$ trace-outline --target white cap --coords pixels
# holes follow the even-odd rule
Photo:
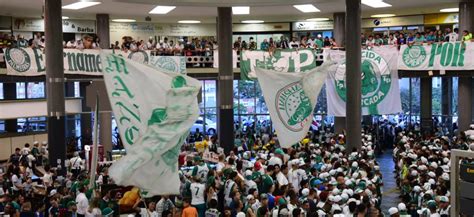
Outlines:
[[[422,191],[421,190],[421,187],[417,185],[418,186],[414,186],[413,191],[418,192]]]
[[[403,203],[399,203],[398,206],[398,210],[402,211],[407,210],[406,205]]]
[[[47,141],[43,141],[42,144],[45,145],[47,144]]]
[[[436,162],[432,162],[430,165],[432,167],[436,169],[437,167],[438,169],[438,164]]]
[[[352,167],[358,167],[358,162],[353,162],[352,165]]]
[[[35,145],[40,143],[38,141],[34,141],[33,145],[34,144]]]
[[[432,177],[432,178],[436,177],[436,174],[434,172],[430,171],[428,174],[428,176]]]
[[[448,181],[450,180],[450,177],[448,173],[443,173],[441,177],[442,177],[443,180]]]
[[[309,189],[308,188],[304,188],[302,191],[302,195],[304,196],[308,196],[309,194]]]
[[[388,210],[390,215],[394,215],[394,214],[398,213],[398,209],[396,207],[392,207]]]
[[[54,189],[50,191],[49,196],[50,197],[55,196],[53,195],[57,194],[57,191],[58,190]]]
[[[342,199],[343,198],[339,195],[335,195],[337,196],[334,196],[334,202],[337,203],[341,201]]]
[[[254,199],[254,196],[252,195],[247,195],[246,200],[247,198],[247,201]]]

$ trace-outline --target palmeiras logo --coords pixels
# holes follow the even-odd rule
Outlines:
[[[148,64],[149,59],[148,54],[144,51],[135,51],[137,52],[132,52],[128,55],[128,59],[130,59],[141,63]]]
[[[289,131],[298,132],[303,130],[305,123],[310,120],[311,113],[313,108],[311,104],[310,100],[306,95],[303,89],[301,84],[298,82],[294,82],[284,87],[277,92],[275,100],[278,116],[281,121]]]
[[[414,68],[420,66],[425,60],[427,56],[425,48],[423,46],[417,45],[419,46],[407,46],[402,55],[402,58],[404,63],[407,67]]]
[[[6,49],[5,54],[6,61],[15,71],[20,72],[24,72],[30,69],[31,63],[30,57],[29,56],[27,52],[21,48],[10,48]]]
[[[179,72],[178,69],[179,67],[177,63],[172,58],[164,56],[159,56],[161,57],[155,57],[155,61],[153,63],[154,66],[160,68],[173,72]]]
[[[367,107],[369,110],[369,114],[378,114],[377,106],[386,97],[390,90],[391,86],[391,75],[389,66],[385,59],[374,51],[364,50],[362,53],[362,85],[361,89],[362,93],[362,107]],[[335,78],[335,85],[338,96],[344,101],[346,101],[346,78],[345,73],[346,67],[345,63],[337,67]]]

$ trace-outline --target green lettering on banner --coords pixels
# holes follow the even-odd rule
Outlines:
[[[69,67],[69,71],[77,71],[76,61],[75,57],[75,53],[71,52],[67,52],[66,55],[67,53],[67,60]]]
[[[96,72],[97,70],[95,66],[96,65],[95,60],[95,55],[93,54],[84,54],[85,64],[86,68],[86,72]]]
[[[116,102],[115,105],[119,107],[123,108],[123,109],[120,109],[123,115],[123,110],[124,109],[131,115],[139,122],[141,122],[141,120],[140,115],[136,113],[133,111],[122,102]],[[135,109],[139,109],[139,106],[135,104],[133,104],[133,107],[135,107]]]
[[[125,60],[121,57],[113,55],[114,56],[107,56],[107,63],[106,72],[110,72],[115,71],[120,73],[123,72],[126,74],[128,74],[128,70],[125,63]],[[113,58],[110,58],[111,57]]]
[[[112,96],[117,97],[121,97],[120,91],[126,93],[128,97],[132,99],[134,98],[134,94],[132,93],[131,92],[120,76],[117,75],[112,78],[117,82],[114,82],[114,86],[116,87],[112,93]],[[121,86],[118,86],[119,85]]]
[[[101,63],[102,63],[101,60],[100,55],[97,55],[96,58],[96,67],[98,72],[102,72]]]
[[[444,43],[442,47],[442,52],[441,56],[440,63],[442,66],[446,66],[450,65],[451,61],[452,61],[453,51],[453,44],[451,43]]]
[[[82,56],[85,56],[81,53],[77,53],[76,56],[77,69],[80,71],[84,71],[85,69],[84,57]]]
[[[466,50],[464,44],[462,46],[459,42],[460,46],[459,46],[460,48],[459,49],[460,53],[459,51],[459,57],[458,66],[462,67],[463,65],[464,67],[464,58],[465,60],[464,55]]]
[[[37,72],[44,72],[45,70],[45,68],[42,63],[44,62],[43,58],[43,54],[42,54],[41,50],[40,50],[37,48],[33,48],[33,51],[35,56],[35,60],[37,67]]]
[[[432,45],[430,57],[429,63],[429,67],[433,67],[434,65],[434,61],[436,56],[440,54],[441,54],[442,50],[442,46],[439,46],[439,45],[435,43],[433,44]]]
[[[456,67],[458,66],[459,54],[460,54],[459,50],[460,46],[460,43],[455,43],[454,47],[454,51],[453,58],[451,66]]]

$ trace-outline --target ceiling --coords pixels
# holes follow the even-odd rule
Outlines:
[[[68,16],[72,19],[95,19],[95,14],[102,13],[110,14],[111,19],[120,18],[129,18],[144,22],[146,16],[151,16],[152,22],[165,23],[174,23],[180,20],[185,20],[192,19],[199,20],[204,23],[215,23],[217,14],[216,6],[251,6],[250,11],[250,15],[233,15],[233,22],[238,24],[241,20],[254,19],[264,20],[266,22],[283,22],[303,20],[308,18],[319,17],[324,17],[331,18],[334,12],[345,12],[345,0],[291,0],[290,4],[288,0],[100,0],[103,4],[79,10],[63,10],[63,16]],[[385,2],[392,4],[394,7],[376,9],[365,6],[362,7],[362,13],[363,17],[370,17],[370,15],[384,13],[393,13],[397,15],[408,15],[438,13],[440,8],[457,7],[460,0],[385,0]],[[41,17],[43,0],[0,0],[0,15],[20,17]],[[175,5],[178,7],[166,15],[150,15],[147,13],[157,5]],[[322,12],[314,13],[303,13],[291,6],[294,4],[302,4],[305,3],[310,3],[315,5]],[[70,4],[78,0],[62,0],[63,5]]]

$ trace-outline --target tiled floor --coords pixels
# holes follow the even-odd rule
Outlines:
[[[394,168],[394,164],[392,156],[392,151],[387,150],[385,153],[377,157],[377,161],[379,162],[380,168],[383,178],[384,185],[383,188],[383,192],[381,208],[384,214],[388,214],[388,209],[391,207],[396,207],[400,201],[399,197],[400,193],[397,187],[395,177]]]

